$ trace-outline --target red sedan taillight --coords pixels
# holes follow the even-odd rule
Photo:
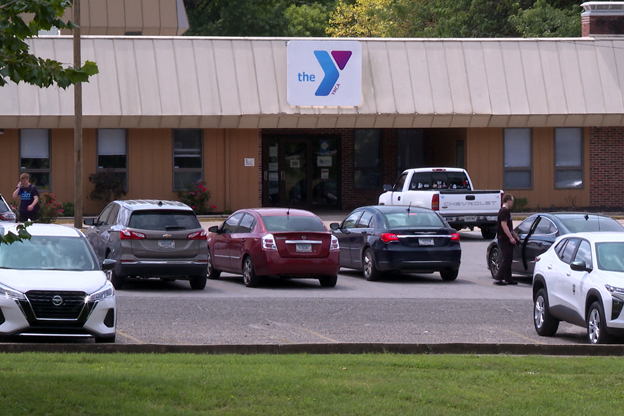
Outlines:
[[[268,251],[277,251],[277,248],[274,237],[272,234],[268,234],[264,236],[263,236],[261,240],[262,244],[262,249]]]
[[[453,233],[451,236],[451,241],[460,241],[460,237],[458,233]]]
[[[390,233],[381,233],[380,237],[383,242],[388,243],[398,241],[399,239],[397,235],[398,234]]]
[[[201,230],[203,231],[199,231],[188,234],[187,239],[194,240],[207,240],[207,234],[205,230]]]
[[[126,230],[121,230],[120,233],[120,239],[123,240],[137,240],[144,239],[146,238],[145,234],[138,232]]]
[[[340,247],[339,246],[339,242],[337,238],[333,235],[331,235],[330,250],[331,251],[339,251]]]

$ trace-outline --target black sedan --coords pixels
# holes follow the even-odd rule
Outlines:
[[[443,280],[450,281],[457,278],[460,265],[461,253],[459,234],[445,222],[439,214],[432,210],[423,207],[385,206],[368,206],[355,209],[342,223],[329,224],[340,245],[340,266],[347,268],[362,270],[366,280],[379,280],[385,271],[404,271],[424,273],[439,272]]]
[[[618,222],[612,218],[601,214],[576,212],[561,212],[557,213],[541,213],[530,215],[514,229],[522,241],[514,247],[512,266],[512,273],[520,276],[533,277],[535,258],[546,251],[554,242],[558,236],[571,233],[591,231],[624,231],[624,227]],[[502,260],[500,248],[496,238],[487,247],[486,258],[488,268],[494,278]]]

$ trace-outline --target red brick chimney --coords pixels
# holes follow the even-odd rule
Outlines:
[[[624,36],[624,2],[616,1],[589,1],[581,4],[585,11],[581,14],[582,24],[582,37],[595,37]]]

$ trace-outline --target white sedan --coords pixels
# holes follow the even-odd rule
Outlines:
[[[538,335],[551,336],[556,333],[560,321],[564,321],[587,328],[588,339],[591,344],[607,343],[611,336],[624,336],[624,315],[622,311],[624,304],[624,233],[590,232],[584,233],[569,234],[558,238],[548,250],[537,258],[533,278],[534,325]]]
[[[96,256],[82,233],[71,227],[47,224],[34,224],[26,228],[32,238],[23,241],[0,245],[0,336],[41,336],[94,338],[96,342],[114,342],[116,331],[116,306],[115,291],[106,274],[98,264]],[[0,233],[16,232],[15,226],[0,226]],[[102,267],[109,271],[115,264],[115,260],[106,260]]]

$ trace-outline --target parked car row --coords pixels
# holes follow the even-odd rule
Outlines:
[[[532,277],[533,309],[533,321],[536,332],[543,337],[555,335],[561,320],[587,329],[588,341],[592,344],[607,343],[612,336],[624,337],[624,316],[622,312],[624,305],[624,227],[617,221],[607,215],[573,212],[540,213],[529,216],[514,229],[520,239],[513,252],[512,273],[524,277]],[[487,263],[492,276],[496,275],[502,259],[496,238],[489,244],[486,254]]]
[[[362,271],[366,280],[379,280],[387,272],[439,273],[443,280],[450,281],[457,279],[461,261],[459,234],[436,212],[428,208],[405,206],[368,206],[355,209],[341,223],[332,223],[328,229],[318,216],[306,210],[283,208],[260,208],[239,210],[231,215],[220,225],[204,230],[190,206],[175,201],[132,200],[111,202],[97,218],[85,218],[86,232],[58,225],[34,224],[29,227],[30,238],[18,243],[0,245],[0,336],[47,336],[92,337],[97,342],[114,342],[116,323],[115,289],[121,288],[127,279],[157,278],[167,280],[188,280],[192,289],[203,290],[207,279],[219,279],[221,272],[240,274],[246,286],[258,286],[268,277],[318,279],[322,287],[335,287],[340,267]],[[565,212],[533,214],[514,228],[522,240],[514,250],[513,274],[533,277],[533,323],[538,334],[545,337],[555,334],[561,320],[585,327],[591,344],[608,342],[611,336],[624,336],[624,247],[624,227],[607,215]],[[486,256],[488,267],[493,276],[499,266],[500,251],[496,238],[488,247]],[[9,221],[0,224],[0,234],[17,233],[17,224]]]

